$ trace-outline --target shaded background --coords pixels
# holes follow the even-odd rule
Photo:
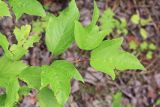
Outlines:
[[[160,0],[96,0],[98,6],[102,14],[105,9],[110,8],[113,10],[117,18],[124,18],[127,20],[127,24],[128,34],[123,36],[125,40],[124,41],[123,48],[128,51],[136,55],[139,59],[145,66],[146,70],[144,71],[137,71],[117,72],[117,77],[115,81],[112,81],[110,77],[102,73],[96,71],[89,66],[89,62],[85,59],[89,58],[90,53],[82,50],[78,49],[75,43],[66,51],[62,55],[58,56],[53,56],[46,48],[44,41],[44,32],[40,33],[42,38],[40,43],[35,44],[35,47],[30,49],[28,54],[27,54],[22,58],[27,64],[36,66],[48,64],[57,59],[66,59],[73,62],[77,67],[83,76],[85,80],[85,84],[80,83],[74,80],[72,82],[72,93],[65,107],[111,107],[113,100],[113,95],[117,92],[122,92],[122,103],[126,106],[129,104],[133,105],[133,107],[158,107],[156,103],[160,97],[160,47],[159,49],[160,43]],[[0,19],[0,32],[6,34],[11,43],[16,43],[15,38],[13,35],[13,30],[15,26],[20,26],[26,24],[30,24],[40,18],[27,15],[23,15],[19,21],[17,22],[13,19],[6,17]],[[77,0],[77,5],[80,11],[81,16],[80,21],[85,25],[89,24],[92,15],[93,5],[93,0]],[[46,7],[47,11],[56,14],[60,11],[64,9],[68,4],[69,0],[40,0],[42,4]],[[130,18],[139,11],[141,18],[145,19],[151,16],[152,21],[144,27],[148,34],[146,39],[143,39],[139,31],[141,26],[131,23]],[[19,103],[19,107],[35,107],[39,105],[36,102],[36,92],[33,90],[28,96],[24,97],[24,99]],[[142,51],[139,46],[144,43],[156,45],[156,49],[150,50],[148,48]],[[131,41],[134,41],[138,47],[135,49],[131,49],[129,45]],[[117,34],[116,36],[114,32],[107,38],[111,38],[120,37]],[[147,58],[147,54],[151,51],[153,56],[151,58]],[[0,55],[4,54],[2,48],[0,48]],[[79,62],[75,63],[77,60],[81,60]]]

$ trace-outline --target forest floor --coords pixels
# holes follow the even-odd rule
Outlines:
[[[117,77],[115,81],[112,81],[110,77],[102,73],[96,71],[90,67],[88,61],[83,61],[75,64],[83,76],[85,80],[85,84],[79,82],[74,80],[72,82],[72,93],[65,107],[111,107],[113,100],[113,95],[117,92],[122,92],[122,103],[127,106],[129,103],[134,107],[158,107],[156,103],[160,97],[160,80],[160,0],[97,0],[97,4],[102,13],[106,8],[110,8],[113,10],[117,17],[125,18],[127,21],[127,26],[129,33],[126,35],[122,35],[125,39],[123,45],[124,49],[136,55],[145,66],[146,70],[142,71],[135,71],[117,72]],[[23,59],[28,65],[37,65],[35,66],[49,64],[56,59],[66,59],[70,61],[74,61],[78,59],[83,59],[89,57],[89,53],[81,50],[74,44],[63,54],[57,57],[51,55],[46,48],[44,44],[44,39],[42,38],[41,42],[35,45],[35,47],[30,49],[30,51]],[[20,26],[29,23],[38,18],[31,16],[25,15],[17,22],[16,22],[10,18],[6,18],[0,19],[0,31],[7,35],[11,43],[16,39],[12,35],[13,29],[15,25]],[[85,25],[89,23],[91,19],[93,7],[93,0],[77,0],[77,5],[80,11],[81,15],[80,21]],[[148,34],[147,39],[143,39],[139,32],[139,28],[131,23],[130,19],[134,13],[140,13],[141,18],[145,18],[152,17],[152,22],[144,27]],[[42,0],[43,4],[49,6],[48,11],[55,13],[59,12],[67,6],[69,0]],[[153,52],[153,57],[149,59],[146,58],[147,54],[149,50],[148,49],[142,52],[139,48],[133,49],[135,50],[129,48],[129,41],[133,41],[132,40],[136,42],[138,46],[144,42],[149,43],[155,44],[156,48]],[[19,105],[19,107],[36,107],[37,105],[35,97],[36,92],[32,91]],[[113,33],[109,36],[114,38],[118,36]],[[3,51],[0,47],[0,54],[2,55]],[[40,35],[44,36],[44,32]]]

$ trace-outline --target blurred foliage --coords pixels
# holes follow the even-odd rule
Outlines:
[[[153,43],[151,43],[147,42],[148,34],[148,33],[145,28],[145,26],[149,25],[152,21],[152,18],[150,17],[146,19],[142,18],[141,18],[139,14],[135,14],[133,15],[132,15],[131,19],[130,19],[132,23],[133,24],[137,26],[139,30],[139,34],[141,35],[142,39],[142,41],[137,43],[137,41],[133,40],[132,39],[129,43],[129,49],[136,50],[138,52],[140,52],[145,53],[146,57],[146,59],[150,60],[151,59],[153,58],[153,55],[157,48],[155,44]]]
[[[132,107],[132,105],[130,104],[125,105],[122,103],[123,95],[122,97],[122,92],[116,92],[113,96],[113,100],[112,107]]]
[[[145,30],[145,26],[151,23],[152,21],[151,17],[147,18],[148,19],[141,18],[139,14],[134,14],[133,16],[132,14],[131,21],[131,22],[139,27],[139,31],[141,35],[144,40],[147,39],[148,35],[147,31]]]

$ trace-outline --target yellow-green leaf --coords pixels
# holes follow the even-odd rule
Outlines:
[[[45,40],[47,47],[49,51],[56,55],[58,55],[64,52],[71,44],[74,40],[74,22],[79,19],[79,12],[75,2],[75,0],[72,0],[70,4],[69,3],[69,7],[62,11],[58,17],[54,16],[53,16],[50,18],[46,32]]]
[[[57,101],[54,95],[53,91],[45,87],[46,88],[41,89],[39,93],[38,94],[38,99],[40,106],[41,107],[62,107],[64,106],[60,106]]]
[[[42,87],[40,88],[47,87],[45,86],[50,85],[51,88],[54,93],[55,96],[57,100],[60,105],[64,105],[68,98],[71,90],[70,82],[72,78],[74,78],[78,80],[83,81],[83,79],[79,73],[73,65],[67,61],[63,60],[58,60],[56,61],[52,64],[49,66],[44,66],[42,70],[41,78],[42,80],[41,85]]]
[[[19,76],[20,79],[27,83],[30,88],[40,89],[41,85],[41,68],[39,67],[28,67],[20,73]]]
[[[100,31],[99,27],[96,24],[97,21],[99,17],[99,12],[98,8],[96,4],[96,2],[94,2],[94,8],[92,21],[87,27],[83,27],[81,23],[77,21],[75,23],[75,31],[74,29],[75,40],[79,48],[86,50],[91,50],[97,47],[102,41],[106,35],[106,31]]]
[[[0,0],[0,17],[3,16],[10,16],[10,12],[8,6],[4,1]]]
[[[137,58],[133,55],[120,49],[120,47],[122,43],[122,38],[118,38],[118,39],[109,40],[105,41],[102,42],[100,46],[93,50],[91,54],[90,63],[92,67],[99,71],[101,71],[111,76],[113,80],[114,78],[115,80],[115,74],[114,70],[119,70],[136,69],[144,69],[143,65],[141,64]]]
[[[41,4],[36,0],[9,0],[9,2],[12,7],[12,9],[17,19],[17,20],[25,13],[31,15],[41,16],[45,16],[46,15],[44,10]]]
[[[140,22],[140,18],[139,14],[134,14],[133,16],[132,14],[131,21],[133,24],[139,24]]]
[[[112,10],[111,9],[107,9],[104,13],[100,19],[101,27],[100,25],[101,29],[101,30],[106,31],[106,35],[109,35],[117,25],[118,23],[118,21],[114,18],[114,14]]]
[[[148,35],[147,31],[143,28],[140,29],[140,34],[142,35],[143,39],[146,39]]]

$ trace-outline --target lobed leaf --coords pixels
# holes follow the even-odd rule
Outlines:
[[[91,66],[97,70],[101,71],[111,76],[113,80],[114,78],[115,80],[115,74],[114,69],[119,70],[136,69],[144,69],[143,65],[141,65],[141,64],[137,58],[133,55],[120,49],[120,46],[122,42],[122,39],[120,38],[111,40],[103,41],[99,47],[92,51],[91,56],[90,62]]]
[[[14,34],[17,40],[19,45],[25,44],[24,43],[25,41],[28,37],[31,30],[31,26],[30,25],[27,25],[23,26],[21,28],[17,28],[17,26],[14,30]]]
[[[5,56],[6,56],[11,59],[14,60],[18,60],[28,52],[28,48],[33,46],[33,43],[37,42],[41,39],[40,38],[39,36],[29,36],[30,30],[31,30],[31,26],[29,25],[24,25],[26,26],[22,26],[19,30],[19,28],[15,28],[14,31],[14,33],[16,37],[18,43],[16,44],[14,44],[10,46],[8,41],[6,37],[0,33],[0,47],[1,45],[4,50],[5,54]]]
[[[79,48],[86,50],[91,50],[97,47],[102,41],[106,35],[106,32],[102,31],[98,31],[100,30],[99,28],[96,24],[99,17],[99,11],[95,1],[94,2],[94,9],[92,21],[88,26],[84,28],[81,24],[80,22],[76,21],[75,24],[75,29],[74,33],[75,37],[75,40]]]
[[[76,22],[75,25],[75,32],[74,30],[75,38],[76,42],[79,48],[86,50],[91,50],[97,47],[102,41],[106,35],[106,32],[102,31],[99,31],[99,27],[95,25],[94,28],[93,26],[91,30],[88,26],[88,28],[84,28],[81,24],[82,23]]]
[[[82,77],[81,76],[72,64],[66,61],[62,60],[57,60],[59,61],[56,61],[52,64],[49,66],[44,66],[43,71],[41,75],[42,83],[42,87],[44,87],[48,85],[50,85],[51,88],[54,93],[55,96],[57,100],[60,105],[64,105],[64,104],[67,100],[69,96],[70,92],[70,80],[73,78],[75,78],[81,81],[83,81]]]

